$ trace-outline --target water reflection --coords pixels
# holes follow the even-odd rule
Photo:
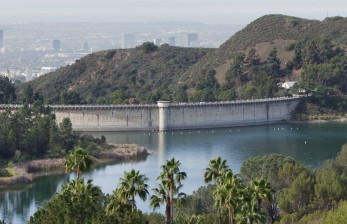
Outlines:
[[[43,176],[35,178],[33,184],[29,186],[25,187],[21,187],[9,188],[1,189],[0,194],[0,211],[2,211],[1,218],[5,220],[9,223],[23,223],[28,220],[30,216],[33,212],[31,208],[40,206],[43,201],[48,201],[54,193],[55,193],[59,190],[58,187],[70,181],[69,175],[60,174],[56,175]]]
[[[166,139],[166,132],[158,132],[158,152],[157,150],[158,156],[158,162],[159,164],[163,164],[165,161],[164,157],[165,151],[165,147],[166,147],[165,143]]]

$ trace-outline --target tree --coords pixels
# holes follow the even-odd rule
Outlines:
[[[220,182],[220,184],[216,186],[216,188],[213,193],[213,195],[215,199],[215,206],[224,206],[228,209],[229,217],[229,224],[233,224],[234,222],[235,216],[235,209],[239,207],[240,203],[241,196],[241,192],[243,188],[241,180],[236,176],[238,175],[234,175],[231,170],[226,171],[221,177]]]
[[[315,199],[314,199],[318,204],[318,208],[321,209],[328,210],[332,208],[337,202],[346,197],[346,187],[345,187],[341,178],[336,172],[330,171],[320,171],[316,177],[316,183],[314,186],[315,195]]]
[[[77,180],[79,178],[80,174],[80,172],[84,172],[89,170],[91,165],[92,161],[85,151],[85,150],[77,146],[76,146],[72,152],[68,155],[65,158],[64,166],[65,166],[67,172],[71,172],[69,171],[74,170],[76,171]]]
[[[104,196],[99,187],[92,184],[92,180],[88,180],[85,184],[83,178],[79,179],[76,179],[69,183],[63,186],[60,194],[55,194],[50,201],[42,206],[30,219],[29,224],[38,224],[53,223],[60,224],[71,223],[75,224],[80,223],[92,223],[91,220],[94,215],[103,211]]]
[[[292,182],[290,188],[285,188],[283,191],[283,195],[280,195],[279,200],[279,205],[281,209],[285,212],[289,214],[297,212],[303,215],[306,211],[307,207],[311,202],[313,198],[314,194],[314,178],[307,170],[303,170]]]
[[[73,148],[74,144],[74,140],[72,124],[70,119],[65,117],[59,125],[59,136],[61,147],[67,151],[67,152]]]
[[[326,217],[323,221],[322,223],[326,224],[330,224],[345,223],[347,219],[347,215],[346,210],[347,212],[347,201],[341,201],[338,206],[337,209],[333,210],[329,212],[328,213]]]
[[[277,57],[277,49],[275,48],[268,53],[267,59],[266,57],[265,69],[266,73],[273,78],[276,78],[280,76],[280,67],[281,63],[279,59]]]
[[[15,89],[14,84],[7,78],[9,77],[2,77],[1,75],[0,80],[0,104],[5,104],[14,102],[16,99]]]
[[[296,163],[291,157],[286,157],[280,154],[271,153],[267,155],[261,156],[257,156],[249,159],[242,163],[240,170],[240,174],[245,182],[250,182],[256,178],[265,178],[276,191],[282,189],[282,185],[278,180],[278,175],[279,171],[283,168],[284,164],[288,163]]]
[[[213,184],[219,185],[221,176],[227,171],[230,170],[228,165],[226,165],[226,160],[222,160],[221,157],[217,157],[217,158],[212,159],[209,163],[208,167],[205,169],[204,178],[205,183],[213,182]],[[217,210],[219,221],[220,224],[221,222],[220,211],[220,207],[217,206]]]
[[[123,197],[123,192],[120,190],[122,189],[116,188],[110,196],[108,196],[108,203],[105,208],[106,214],[107,215],[109,216],[118,214],[122,216],[127,212],[125,211],[130,211],[132,207],[132,206],[128,198]]]
[[[141,46],[141,50],[145,53],[149,53],[156,50],[158,47],[152,42],[144,42]]]
[[[236,216],[239,222],[243,223],[247,223],[251,224],[256,223],[263,223],[265,219],[260,207],[259,208],[257,200],[254,196],[253,198],[251,192],[249,192],[249,188],[242,192],[246,195],[243,196],[244,201],[241,207],[240,211]]]
[[[165,208],[166,222],[168,224],[170,224],[171,220],[170,198],[170,190],[168,185],[165,180],[164,182],[157,185],[157,188],[152,189],[154,192],[155,193],[151,196],[150,205],[153,209],[159,208],[161,204],[164,204],[165,202],[166,210]]]
[[[213,182],[213,184],[218,184],[221,176],[227,171],[229,170],[229,166],[227,165],[226,164],[226,160],[222,160],[221,157],[217,157],[217,158],[212,159],[209,163],[207,168],[205,169],[204,178],[205,183],[208,183]]]
[[[160,174],[157,179],[162,181],[164,183],[163,186],[165,187],[166,183],[169,187],[170,211],[170,223],[172,224],[173,223],[174,207],[173,203],[174,195],[174,191],[182,186],[181,181],[185,179],[187,175],[186,174],[185,172],[181,172],[179,168],[181,164],[180,162],[175,160],[175,158],[170,159],[172,160],[167,160],[165,164],[161,166],[162,170]]]
[[[146,200],[148,193],[149,195],[148,189],[147,191],[148,186],[146,183],[149,179],[143,175],[139,174],[139,171],[135,171],[133,168],[130,172],[124,172],[124,177],[120,179],[120,188],[122,195],[126,198],[131,200],[132,208],[132,212],[136,211],[135,210],[135,196],[137,195],[144,201]]]
[[[234,84],[239,81],[244,72],[245,62],[245,55],[242,53],[238,53],[234,58],[233,62],[230,64],[230,68],[227,72],[226,74],[226,78],[228,82],[231,86],[234,86]]]
[[[256,199],[258,203],[258,207],[260,208],[262,202],[262,198],[263,199],[267,200],[267,202],[270,202],[272,198],[274,191],[271,187],[269,183],[263,178],[257,178],[253,180],[250,185],[250,190],[253,197],[256,198]]]
[[[177,102],[188,102],[188,95],[186,91],[188,88],[188,86],[187,85],[183,85],[178,87],[177,91],[175,91],[174,96],[174,101]]]
[[[217,97],[219,94],[220,86],[216,78],[215,79],[216,71],[213,69],[209,69],[204,76],[200,77],[196,85],[196,89],[194,91],[191,96],[192,100],[192,101],[199,102],[206,101],[204,102],[211,101],[215,101]]]
[[[25,98],[24,101],[25,102],[28,104],[34,103],[33,102],[33,98],[34,94],[33,89],[30,84],[26,85],[25,86],[23,92]]]

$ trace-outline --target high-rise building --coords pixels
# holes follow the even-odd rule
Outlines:
[[[85,53],[89,52],[89,46],[88,42],[85,41],[82,45],[82,49],[84,53],[85,51]]]
[[[155,45],[159,46],[162,42],[162,39],[154,39],[153,41]]]
[[[131,48],[135,47],[135,39],[134,34],[126,33],[121,33],[121,47],[122,49]]]
[[[53,51],[58,52],[59,52],[61,47],[60,46],[60,40],[53,40],[52,47],[53,47]]]
[[[187,33],[189,34],[185,34],[184,43],[185,45],[183,46],[188,47],[199,47],[200,43],[199,42],[198,34],[196,33]]]
[[[175,37],[169,37],[168,42],[169,45],[171,46],[175,46]]]
[[[0,49],[3,48],[3,30],[0,30]]]

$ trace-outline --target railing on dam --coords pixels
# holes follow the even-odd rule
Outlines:
[[[187,106],[185,107],[194,106],[217,106],[224,105],[243,104],[260,103],[269,102],[273,102],[288,101],[301,99],[301,97],[279,97],[277,98],[271,98],[257,99],[245,100],[223,101],[208,102],[180,103],[170,103],[169,106],[172,107],[176,107]],[[158,108],[158,104],[133,104],[129,105],[117,104],[113,104],[109,105],[46,105],[55,110],[79,110],[83,109],[88,110],[98,110],[107,109],[105,110],[114,109],[137,109],[142,108],[147,109],[154,108]],[[0,104],[0,110],[12,109],[19,110],[23,105],[15,104]]]

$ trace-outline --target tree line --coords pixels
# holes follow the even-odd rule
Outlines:
[[[32,105],[24,103],[20,109],[15,111],[7,110],[1,113],[0,114],[0,176],[9,176],[9,173],[7,173],[5,167],[9,165],[9,161],[14,162],[19,162],[27,160],[42,158],[60,158],[68,154],[76,146],[80,146],[86,149],[90,155],[95,155],[102,150],[102,145],[106,140],[95,139],[90,136],[80,136],[80,134],[73,131],[70,119],[66,118],[58,125],[56,122],[55,116],[51,111],[50,107],[44,106],[40,100],[36,100]]]
[[[118,187],[109,195],[104,195],[99,187],[92,184],[92,180],[85,180],[78,175],[76,179],[62,187],[61,192],[54,195],[50,201],[45,203],[30,219],[29,223],[117,223],[194,223],[206,224],[261,223],[310,223],[314,221],[318,223],[336,223],[336,220],[343,220],[347,218],[346,213],[341,213],[346,206],[347,188],[347,144],[345,144],[336,158],[326,161],[322,168],[314,169],[305,166],[289,157],[278,154],[272,154],[251,158],[243,163],[239,174],[234,174],[227,164],[221,157],[213,158],[206,167],[203,178],[208,185],[200,188],[191,195],[186,195],[181,191],[184,181],[187,177],[186,173],[180,169],[181,162],[172,157],[161,168],[161,172],[157,178],[157,184],[150,195],[147,183],[148,179],[145,175],[133,169],[128,172],[124,171],[124,176],[119,179]],[[66,159],[65,165],[70,170],[74,170],[78,173],[87,169],[91,163],[77,162],[89,160],[87,155],[82,148],[76,148],[68,157],[76,159]],[[144,201],[149,198],[151,207],[155,209],[164,204],[165,210],[165,216],[157,213],[144,214],[136,206],[136,196]]]

